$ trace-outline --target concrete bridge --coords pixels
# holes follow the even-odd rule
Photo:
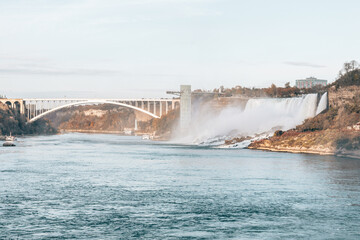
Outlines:
[[[192,94],[190,85],[180,85],[180,91],[174,92],[168,92],[166,93],[179,96],[175,98],[150,98],[128,99],[71,99],[65,98],[61,99],[49,98],[43,98],[39,99],[35,98],[29,99],[12,99],[0,98],[0,102],[7,105],[10,108],[16,110],[20,113],[25,115],[30,122],[33,122],[51,113],[71,106],[95,104],[110,104],[130,108],[148,115],[154,118],[158,118],[172,110],[180,107],[180,126],[182,131],[188,130],[191,120],[191,115],[192,107],[191,109]]]
[[[0,103],[2,103],[6,105],[11,109],[15,109],[22,114],[26,113],[25,112],[25,105],[23,101],[23,99],[13,99],[1,98],[0,101]]]
[[[69,99],[65,98],[61,99],[42,98],[40,99],[34,98],[32,99],[0,99],[1,103],[8,105],[9,108],[14,109],[27,116],[29,122],[33,122],[51,113],[59,110],[65,108],[73,106],[81,105],[98,104],[109,104],[116,105],[133,109],[144,113],[154,118],[160,118],[163,114],[167,114],[171,110],[180,107],[180,98],[152,98],[130,99]]]

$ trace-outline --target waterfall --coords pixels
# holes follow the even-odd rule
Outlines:
[[[319,102],[318,107],[317,105],[316,115],[320,114],[322,112],[327,109],[327,92],[323,94]]]
[[[290,98],[277,98],[255,99],[250,99],[246,104],[245,108],[237,107],[226,107],[219,113],[214,113],[209,106],[207,107],[203,106],[193,112],[192,124],[187,136],[182,138],[181,142],[188,143],[193,143],[197,144],[206,142],[208,143],[212,142],[216,144],[217,140],[222,141],[236,137],[254,136],[265,133],[271,134],[276,130],[287,130],[295,127],[301,124],[305,119],[316,116],[317,105],[317,94],[308,94],[300,97]]]

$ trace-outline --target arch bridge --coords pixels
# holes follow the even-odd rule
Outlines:
[[[22,99],[13,99],[1,98],[0,101],[0,103],[4,103],[3,104],[8,106],[11,109],[13,109],[23,114],[25,113],[25,109],[24,100]]]
[[[68,98],[60,99],[37,99],[0,99],[0,103],[1,102],[7,105],[11,108],[17,110],[21,113],[27,116],[29,122],[33,122],[51,113],[59,110],[65,108],[73,106],[81,105],[96,104],[110,104],[130,108],[148,115],[154,118],[160,118],[163,114],[167,114],[169,111],[179,107],[180,105],[180,99],[176,98],[152,98],[147,99],[143,98],[139,99],[66,99]]]

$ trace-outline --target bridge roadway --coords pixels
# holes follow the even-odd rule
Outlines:
[[[25,99],[0,99],[0,103],[1,102],[9,106],[9,108],[16,109],[21,113],[26,115],[30,122],[36,121],[38,119],[50,113],[64,108],[78,105],[95,104],[111,104],[125,107],[133,109],[144,113],[152,117],[156,118],[160,118],[165,112],[166,115],[169,111],[179,107],[180,105],[180,98],[148,98],[126,99],[89,99],[81,98],[83,99],[71,98],[27,98]]]

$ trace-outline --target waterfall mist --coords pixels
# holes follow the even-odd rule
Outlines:
[[[325,103],[320,100],[321,108],[317,107],[317,94],[309,94],[299,97],[287,98],[248,99],[245,106],[230,106],[226,107],[219,112],[214,111],[209,104],[198,105],[193,111],[192,122],[188,132],[177,138],[176,141],[191,144],[210,144],[218,145],[224,143],[224,139],[230,139],[236,137],[254,137],[260,134],[272,134],[277,130],[288,130],[300,124],[307,118],[313,117],[317,114],[317,110],[324,111],[323,106],[327,104],[327,98],[323,95]]]

